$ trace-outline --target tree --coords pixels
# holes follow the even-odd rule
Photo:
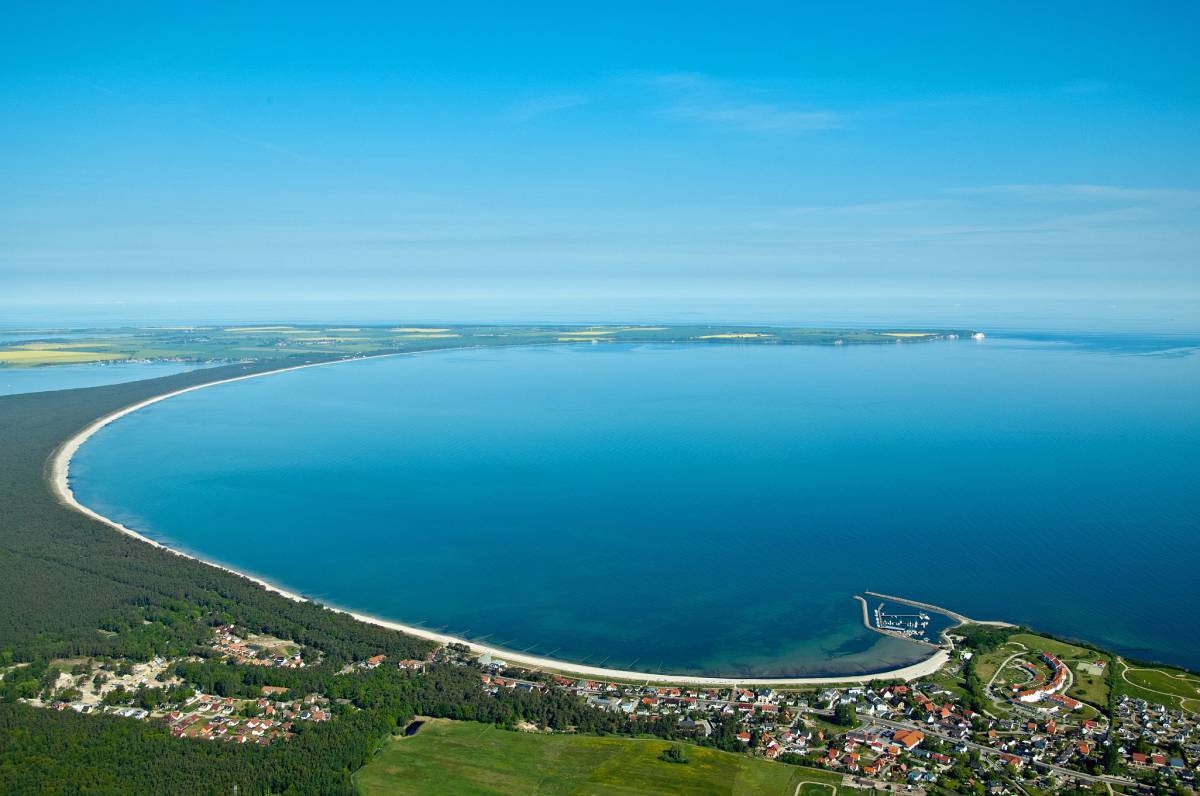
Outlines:
[[[662,751],[659,755],[657,759],[667,762],[677,764],[686,764],[690,763],[686,748],[681,744],[676,744]]]
[[[835,707],[834,714],[834,722],[839,725],[844,726],[853,726],[857,724],[857,717],[855,705],[852,703],[840,703]]]

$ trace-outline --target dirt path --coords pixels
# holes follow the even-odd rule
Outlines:
[[[991,690],[996,680],[1013,659],[1020,657],[1025,652],[1018,652],[1011,655],[1002,662],[990,679],[986,686],[987,690]]]
[[[1144,691],[1160,695],[1175,700],[1179,707],[1183,708],[1184,702],[1195,701],[1200,701],[1200,693],[1195,697],[1188,697],[1161,691],[1131,680],[1128,676],[1129,671],[1161,671],[1154,669],[1139,667],[1130,667],[1122,658],[1116,658],[1117,662],[1122,666],[1121,677],[1128,684]],[[1165,676],[1192,685],[1196,683],[1185,674],[1174,675],[1162,671]]]

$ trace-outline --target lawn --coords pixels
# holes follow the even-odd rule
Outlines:
[[[928,678],[928,681],[933,683],[939,688],[951,692],[961,699],[967,695],[964,683],[959,677],[947,674],[945,671],[941,671]]]
[[[1007,658],[1015,653],[1024,653],[1028,651],[1027,645],[1023,647],[1010,641],[1003,644],[991,651],[976,654],[975,663],[975,671],[984,683],[988,682]],[[1020,634],[1028,638],[1032,638],[1026,634]]]
[[[823,730],[825,739],[831,739],[842,735],[856,728],[861,725],[861,720],[853,726],[845,726],[836,724],[821,717],[815,714],[805,713],[803,715],[806,722],[813,730]]]
[[[1102,707],[1107,705],[1108,699],[1108,690],[1107,679],[1104,674],[1096,675],[1086,673],[1078,668],[1079,660],[1067,660],[1067,665],[1071,667],[1074,678],[1074,683],[1067,693],[1071,697]],[[1108,665],[1112,665],[1111,660],[1106,656],[1094,654],[1082,660],[1088,662],[1100,659],[1108,660]]]
[[[768,794],[792,796],[801,781],[840,783],[840,777],[823,772],[690,745],[686,747],[690,762],[682,765],[659,760],[658,755],[673,744],[663,740],[513,732],[482,724],[435,719],[427,722],[415,736],[389,740],[369,764],[355,774],[354,783],[361,794],[421,794],[427,796],[470,794],[599,794],[625,795],[646,794],[705,794],[737,796]]]

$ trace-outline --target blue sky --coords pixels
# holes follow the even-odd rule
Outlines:
[[[1200,6],[1194,3],[1092,3],[1014,4],[594,4],[403,6],[399,4],[25,4],[8,8],[0,40],[0,307],[64,303],[267,300],[383,300],[407,297],[751,296],[1200,298]]]

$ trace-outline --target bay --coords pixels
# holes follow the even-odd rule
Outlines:
[[[713,675],[830,675],[879,670],[923,658],[922,648],[865,630],[854,595],[868,589],[930,602],[979,618],[997,618],[1100,644],[1126,654],[1199,667],[1200,457],[1200,362],[1192,341],[1091,337],[1079,340],[1031,336],[888,346],[608,345],[454,351],[356,361],[210,387],[153,405],[107,426],[81,448],[70,471],[80,501],[165,544],[258,576],[332,605],[553,657],[618,668]]]

